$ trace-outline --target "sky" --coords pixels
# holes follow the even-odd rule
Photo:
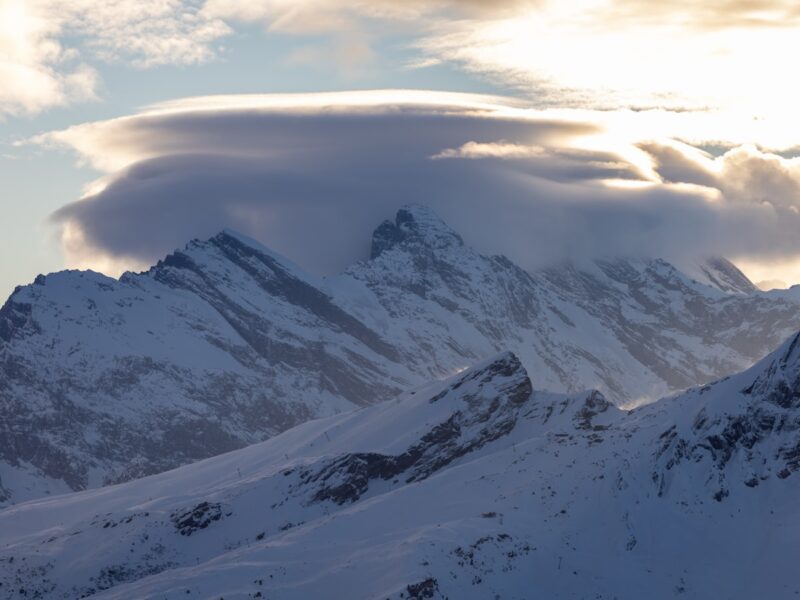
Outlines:
[[[800,99],[790,58],[800,53],[800,7],[785,0],[493,0],[411,0],[402,3],[373,0],[0,0],[0,297],[41,274],[65,268],[93,269],[113,276],[142,269],[193,238],[211,236],[225,227],[243,232],[318,274],[332,274],[367,256],[371,230],[407,202],[428,203],[482,252],[504,253],[531,270],[563,261],[627,255],[659,256],[683,266],[718,254],[734,261],[754,281],[782,287],[800,282],[800,121],[794,115]]]

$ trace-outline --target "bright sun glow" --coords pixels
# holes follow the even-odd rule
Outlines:
[[[772,15],[755,14],[727,26],[707,27],[684,20],[648,18],[634,13],[621,16],[618,3],[596,0],[580,0],[572,2],[549,2],[532,8],[528,15],[467,25],[444,36],[428,38],[422,45],[431,53],[464,63],[469,68],[515,82],[522,90],[530,90],[534,100],[543,104],[612,109],[624,107],[660,107],[672,109],[716,109],[711,121],[737,121],[737,135],[749,135],[754,129],[768,136],[759,142],[772,145],[779,138],[785,141],[780,146],[795,145],[798,138],[797,120],[791,118],[800,99],[800,88],[792,84],[793,79],[787,59],[800,51],[800,37],[796,28]]]

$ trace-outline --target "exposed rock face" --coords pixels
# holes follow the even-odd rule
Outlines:
[[[252,240],[228,231],[206,241],[194,241],[143,274],[126,274],[118,281],[95,273],[70,271],[37,277],[34,284],[17,289],[0,311],[0,502],[18,501],[51,493],[88,488],[150,474],[260,441],[306,420],[390,399],[406,387],[449,375],[474,362],[509,348],[517,354],[539,388],[572,392],[597,387],[612,404],[640,402],[746,368],[800,325],[800,297],[750,292],[726,264],[711,270],[717,281],[739,281],[732,292],[696,282],[661,260],[617,260],[529,273],[502,256],[481,256],[428,208],[410,205],[375,230],[371,258],[332,279],[317,279]]]

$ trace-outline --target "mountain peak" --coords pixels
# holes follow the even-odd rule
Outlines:
[[[420,204],[408,204],[398,210],[394,222],[387,220],[380,224],[373,233],[371,253],[371,258],[375,258],[385,251],[407,240],[416,242],[435,248],[442,248],[454,245],[463,245],[462,237],[451,229],[430,207]]]
[[[722,257],[712,257],[707,259],[701,267],[704,274],[710,283],[724,292],[743,293],[748,294],[757,291],[757,288],[743,272],[730,261]]]
[[[225,228],[212,238],[212,240],[222,241],[228,239],[236,240],[241,243],[255,248],[261,250],[270,251],[263,244],[252,238],[232,229]]]
[[[726,258],[719,256],[712,256],[692,261],[679,261],[675,264],[681,272],[698,282],[728,294],[752,294],[758,290],[757,286],[734,264]]]
[[[316,283],[316,279],[288,258],[272,250],[257,240],[233,230],[225,228],[212,237],[206,239],[196,238],[187,243],[182,249],[178,249],[159,260],[157,264],[149,269],[147,273],[154,276],[163,283],[174,279],[173,275],[166,273],[167,269],[174,269],[201,272],[217,271],[219,274],[235,265],[254,276],[258,270],[263,274],[278,270],[288,274],[297,279]],[[127,273],[122,276],[122,281],[137,277],[136,273]],[[223,278],[230,280],[230,273]]]
[[[450,396],[456,397],[462,400],[466,398],[470,404],[474,404],[477,398],[485,396],[491,399],[501,396],[507,398],[511,404],[516,405],[523,403],[528,400],[532,392],[532,385],[527,372],[519,359],[513,352],[505,351],[479,363],[451,378],[447,387],[431,399],[432,404]]]
[[[232,245],[245,250],[249,253],[255,252],[268,258],[279,264],[284,268],[293,272],[302,273],[303,277],[307,279],[308,275],[302,268],[289,258],[273,250],[257,240],[234,230],[226,228],[208,241],[219,247],[230,246]]]

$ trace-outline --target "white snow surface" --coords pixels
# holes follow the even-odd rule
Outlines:
[[[747,372],[629,411],[618,410],[596,391],[565,395],[533,390],[525,368],[512,353],[502,353],[447,380],[426,385],[386,403],[306,423],[254,446],[128,483],[20,504],[0,511],[0,592],[11,598],[203,598],[208,599],[407,598],[599,598],[791,598],[800,592],[800,582],[795,565],[800,522],[796,500],[800,478],[800,338],[797,334]]]

